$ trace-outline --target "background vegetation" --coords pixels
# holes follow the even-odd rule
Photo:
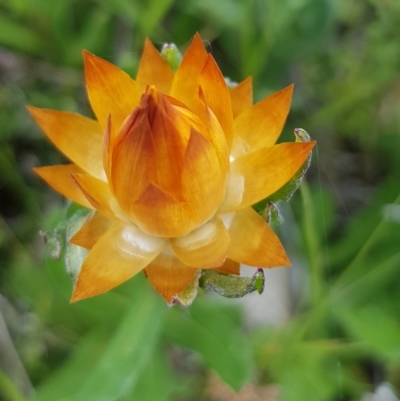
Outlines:
[[[0,0],[0,400],[74,401],[151,400],[275,400],[290,401],[359,400],[385,380],[400,389],[400,49],[400,1],[394,0],[56,0]],[[294,127],[303,127],[319,142],[306,183],[288,205],[284,205],[285,223],[277,229],[290,252],[293,262],[289,319],[279,325],[245,326],[243,318],[243,305],[201,293],[191,309],[168,308],[141,276],[103,296],[69,305],[71,283],[60,262],[47,257],[38,230],[51,231],[66,215],[66,203],[31,173],[33,166],[63,162],[27,113],[25,105],[76,111],[91,116],[83,84],[81,49],[85,48],[135,74],[144,38],[148,35],[158,47],[164,42],[175,42],[183,51],[198,30],[226,75],[237,82],[253,74],[256,100],[294,81],[295,95],[283,139],[291,137]],[[242,392],[235,396],[229,387]]]

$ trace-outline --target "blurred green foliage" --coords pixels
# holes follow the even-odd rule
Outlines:
[[[230,400],[222,381],[212,379],[210,369],[237,392],[245,385],[248,391],[279,387],[279,401],[361,400],[362,393],[387,380],[400,389],[400,184],[400,2],[396,0],[189,0],[183,1],[161,0],[0,0],[0,342],[0,400],[74,401],[151,400]],[[239,81],[253,74],[256,100],[294,81],[296,86],[292,109],[282,139],[292,138],[293,127],[304,127],[318,143],[307,179],[283,213],[290,218],[278,229],[303,280],[293,285],[299,299],[292,302],[292,315],[284,325],[244,328],[242,306],[201,294],[190,309],[168,308],[141,275],[106,295],[69,305],[71,283],[60,262],[47,257],[37,231],[50,231],[66,218],[66,203],[32,174],[31,167],[62,162],[62,157],[52,148],[24,109],[26,104],[91,114],[84,90],[81,52],[84,48],[124,68],[134,77],[144,38],[148,35],[160,49],[163,42],[174,42],[183,50],[198,30],[227,77]]]

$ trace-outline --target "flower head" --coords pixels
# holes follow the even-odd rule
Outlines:
[[[115,66],[89,53],[84,51],[86,83],[88,96],[97,120],[73,113],[30,107],[30,112],[50,140],[71,160],[72,164],[35,168],[36,173],[57,191],[73,201],[95,211],[70,241],[90,250],[77,279],[72,300],[78,300],[105,292],[129,279],[143,270],[155,289],[169,302],[190,284],[200,269],[213,269],[223,273],[238,274],[240,262],[257,267],[286,266],[290,263],[279,240],[264,219],[253,210],[252,205],[272,195],[288,182],[307,160],[314,143],[308,142],[275,144],[288,114],[292,92],[292,85],[252,105],[252,83],[250,78],[230,90],[213,57],[206,50],[197,34],[175,72],[147,39],[136,80],[132,78]]]

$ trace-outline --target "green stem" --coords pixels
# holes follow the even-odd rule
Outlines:
[[[304,236],[306,243],[308,257],[310,268],[311,303],[314,308],[319,304],[321,298],[323,283],[322,264],[321,255],[319,248],[320,243],[316,234],[316,229],[314,209],[310,190],[306,182],[303,182],[300,188],[300,190],[303,202]]]

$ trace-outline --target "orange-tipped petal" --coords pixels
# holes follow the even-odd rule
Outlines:
[[[251,107],[253,103],[252,78],[253,77],[248,77],[243,81],[236,86],[231,89],[230,90],[231,99],[232,103],[233,117],[235,118],[239,116],[243,112]]]
[[[55,190],[72,201],[88,208],[94,209],[93,207],[73,180],[71,175],[84,172],[75,164],[71,164],[69,165],[61,165],[41,167],[37,167],[33,169],[35,173],[39,175],[43,180]]]
[[[216,271],[222,273],[236,275],[240,275],[240,263],[237,262],[231,259],[227,258],[222,266],[214,269]]]
[[[184,264],[176,257],[171,248],[167,246],[145,269],[147,276],[155,290],[163,296],[167,303],[171,303],[172,299],[189,285],[196,274],[197,270]]]
[[[205,64],[199,75],[198,82],[198,87],[193,104],[196,112],[199,97],[202,103],[204,102],[209,107],[217,118],[224,132],[229,148],[231,148],[233,132],[233,119],[231,99],[229,91],[224,78],[220,70],[213,57],[209,53]]]
[[[306,160],[316,142],[304,142],[302,143],[284,143],[276,145],[250,153],[235,160],[231,164],[231,168],[225,201],[221,207],[221,212],[235,210],[249,206],[269,196],[278,190],[291,179],[300,168]]]
[[[269,96],[243,112],[235,119],[233,127],[234,137],[232,146],[231,155],[236,158],[244,154],[258,150],[265,147],[272,146],[278,138],[284,126],[290,107],[293,89],[293,84],[284,89]]]
[[[190,46],[185,54],[179,67],[175,74],[170,94],[173,97],[179,100],[189,107],[191,107],[194,94],[197,87],[197,79],[207,59],[207,53],[202,42],[200,35],[196,34]]]
[[[141,92],[136,82],[127,74],[114,65],[84,50],[85,73],[88,96],[94,112],[104,131],[106,126],[108,117],[111,113],[113,121],[113,125],[117,131],[126,118],[138,104],[140,100]]]
[[[210,129],[195,115],[187,110],[172,106],[166,97],[154,87],[149,87],[139,106],[126,122],[114,145],[112,168],[112,188],[122,208],[133,221],[146,232],[156,235],[174,237],[186,234],[205,222],[213,215],[225,196],[226,176],[228,165],[211,141]]]
[[[108,183],[97,179],[93,177],[81,174],[73,174],[72,177],[76,184],[93,207],[106,217],[114,221],[127,220],[120,213],[118,209],[118,205],[113,196],[110,190]]]
[[[103,167],[109,184],[112,191],[111,167],[112,169],[112,156],[113,150],[116,134],[115,130],[112,130],[112,126],[111,115],[109,115],[107,121],[103,141],[103,147],[102,151],[103,159]]]
[[[83,264],[71,300],[71,302],[97,295],[108,291],[131,278],[152,261],[165,246],[166,240],[161,238],[146,235],[137,228],[132,226],[121,226],[116,224],[102,236],[92,249]]]
[[[230,221],[228,225],[228,230],[230,237],[230,247],[228,253],[228,257],[234,261],[252,266],[261,267],[290,266],[290,262],[281,243],[276,235],[262,217],[250,207],[233,213]]]
[[[198,223],[203,223],[213,216],[223,201],[226,193],[226,182],[229,165],[227,160],[223,156],[214,144],[211,145],[199,132],[193,130],[186,150],[185,159],[185,165],[182,176],[183,188],[186,205],[189,214],[193,220]]]
[[[174,78],[174,74],[169,65],[154,46],[149,39],[146,39],[144,48],[136,80],[141,90],[144,91],[148,85],[155,85],[162,93],[169,93],[171,88],[172,82]]]
[[[101,237],[112,225],[112,221],[108,219],[99,213],[95,213],[90,216],[80,229],[70,238],[69,242],[87,249],[91,249],[98,241]]]
[[[71,161],[75,163],[89,174],[101,179],[105,178],[101,157],[103,133],[100,124],[96,121],[75,113],[44,109],[28,106],[28,109],[35,120],[47,136],[61,152],[63,152]]]
[[[131,219],[144,231],[150,234],[167,237],[171,237],[179,235],[183,230],[184,234],[193,229],[193,222],[188,219],[184,209],[184,204],[170,196],[170,195],[154,184],[150,184],[131,208],[131,213],[136,213],[130,215]]]
[[[185,236],[175,238],[170,241],[170,245],[179,259],[185,264],[193,267],[202,268],[215,268],[222,265],[226,258],[230,242],[228,233],[223,223],[218,217],[201,226]]]

